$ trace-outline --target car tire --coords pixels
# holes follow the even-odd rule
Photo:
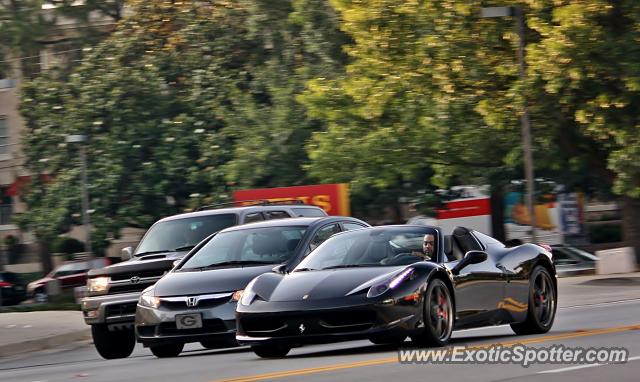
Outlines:
[[[150,350],[156,357],[161,358],[169,358],[178,356],[182,351],[184,347],[184,344],[166,344],[164,345],[160,345],[150,346]]]
[[[283,358],[288,354],[291,349],[291,347],[283,345],[257,345],[251,347],[255,354],[262,358]]]
[[[99,354],[105,359],[115,359],[126,358],[132,353],[135,346],[135,337],[133,329],[129,329],[113,331],[109,331],[107,325],[103,324],[96,325],[92,325],[91,328],[92,336],[95,347]]]
[[[421,346],[434,346],[438,347],[447,345],[449,343],[453,329],[454,317],[454,308],[450,290],[442,280],[435,278],[430,281],[424,296],[423,315],[424,328],[420,334],[412,336],[412,340]]]
[[[530,277],[528,304],[526,319],[520,323],[514,323],[510,325],[513,331],[518,335],[539,334],[548,332],[552,326],[554,321],[557,307],[557,295],[555,285],[552,277],[547,269],[541,266],[537,266],[532,271]]]
[[[207,349],[216,349],[234,347],[238,346],[237,342],[234,341],[236,340],[209,340],[207,341],[200,341],[201,346],[202,346]]]
[[[380,335],[373,336],[369,338],[370,342],[377,345],[392,345],[397,346],[402,344],[406,340],[406,335],[390,334],[382,334]]]

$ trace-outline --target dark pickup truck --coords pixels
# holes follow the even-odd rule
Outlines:
[[[149,228],[134,252],[131,247],[123,249],[123,256],[129,260],[114,265],[89,271],[87,281],[88,295],[82,302],[82,309],[85,322],[91,326],[94,345],[101,356],[106,359],[124,358],[130,355],[135,345],[135,337],[133,328],[137,304],[141,291],[152,285],[173,268],[175,262],[183,257],[202,240],[221,229],[236,225],[265,220],[304,216],[309,217],[327,216],[323,210],[315,206],[295,204],[263,204],[250,206],[215,209],[182,214],[161,219]]]

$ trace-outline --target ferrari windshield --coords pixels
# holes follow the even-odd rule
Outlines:
[[[278,264],[285,262],[293,255],[307,228],[303,226],[282,226],[280,227],[265,227],[237,230],[220,233],[214,237],[180,267],[180,270],[191,270],[230,265],[245,265]]]
[[[187,251],[194,247],[205,238],[214,233],[228,227],[235,225],[237,220],[236,214],[214,214],[188,218],[174,219],[154,224],[145,235],[142,241],[136,250],[135,256],[161,252],[182,251]]]
[[[325,242],[316,249],[293,270],[296,271],[319,270],[326,269],[375,266],[386,266],[405,265],[420,261],[435,259],[437,231],[430,227],[376,227],[344,233],[331,238]],[[431,246],[424,245],[425,241],[432,242]]]

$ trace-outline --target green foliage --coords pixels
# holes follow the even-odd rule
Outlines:
[[[30,209],[19,219],[22,226],[31,228],[39,238],[52,238],[80,221],[80,193],[78,147],[64,143],[67,134],[86,134],[90,139],[87,145],[94,246],[99,250],[125,226],[146,227],[158,218],[187,209],[230,199],[231,187],[281,186],[305,183],[306,175],[302,165],[308,162],[304,143],[319,123],[306,118],[305,109],[295,101],[309,77],[338,72],[344,58],[340,50],[341,38],[327,45],[325,38],[341,36],[337,26],[338,20],[330,6],[321,0],[289,1],[215,1],[206,6],[192,0],[177,3],[134,1],[132,16],[123,19],[110,37],[93,49],[68,79],[50,71],[23,87],[22,110],[28,129],[24,142],[27,164],[33,173],[50,174],[46,179],[35,179],[26,200]]]
[[[84,243],[76,239],[69,237],[57,237],[51,244],[50,250],[55,253],[73,254],[83,252],[85,251]]]

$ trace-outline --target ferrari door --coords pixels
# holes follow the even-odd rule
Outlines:
[[[499,310],[503,299],[506,280],[503,272],[491,255],[487,253],[487,259],[481,263],[468,265],[460,270],[459,274],[454,275],[454,291],[456,303],[457,326],[462,327],[490,323],[495,320],[496,314]],[[467,251],[485,251],[486,249],[472,234],[469,230],[457,228],[448,240],[451,240],[451,255],[446,266],[451,269],[457,265]]]

